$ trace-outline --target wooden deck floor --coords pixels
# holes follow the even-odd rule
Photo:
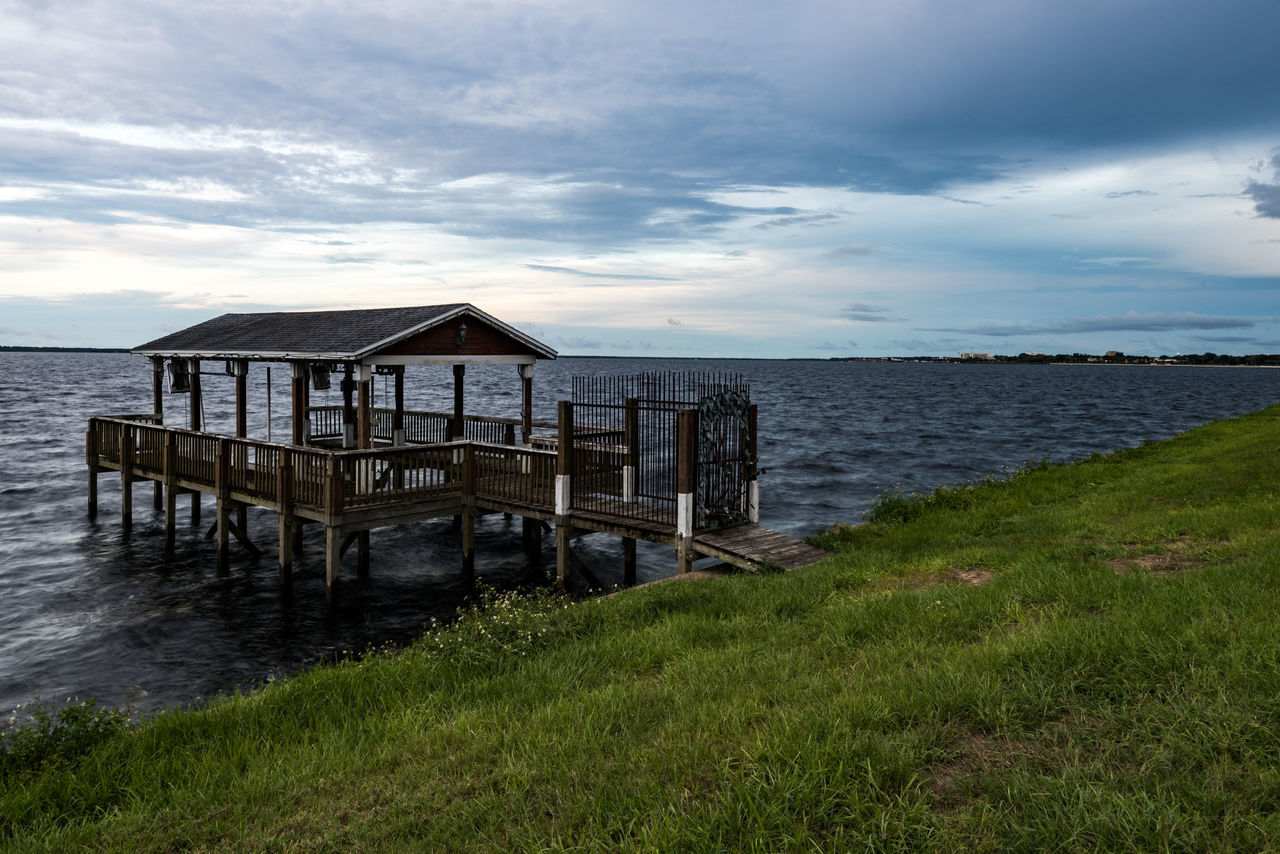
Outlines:
[[[828,556],[823,550],[757,524],[746,524],[724,529],[695,533],[693,547],[698,554],[715,558],[744,569],[755,569],[770,561],[790,570],[810,565]]]

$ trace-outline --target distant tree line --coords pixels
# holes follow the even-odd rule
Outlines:
[[[1016,355],[982,354],[965,354],[961,357],[951,356],[871,357],[836,357],[835,361],[877,361],[944,362],[1029,364],[1074,363],[1154,365],[1222,365],[1245,366],[1280,366],[1280,354],[1229,355],[1212,353],[1150,356],[1144,355],[1128,355],[1114,350],[1102,355],[1082,353],[1060,354],[1022,353]]]
[[[1102,355],[1076,353],[1051,355],[1022,353],[1016,356],[993,356],[991,361],[1018,363],[1086,363],[1141,364],[1207,365],[1262,366],[1280,366],[1280,354],[1225,355],[1212,352],[1156,356],[1134,355],[1115,352]]]

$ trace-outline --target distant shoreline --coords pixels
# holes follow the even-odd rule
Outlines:
[[[74,347],[48,346],[24,346],[0,345],[0,352],[75,352],[98,353],[127,353],[132,352],[127,348]]]
[[[1139,356],[1121,357],[1114,359],[1106,357],[1083,358],[1078,360],[1053,360],[1037,357],[1000,356],[984,359],[931,356],[819,357],[803,356],[781,357],[719,356],[662,356],[587,354],[562,354],[558,359],[667,360],[692,361],[755,361],[877,363],[919,363],[985,365],[1125,366],[1138,367],[1280,367],[1280,356],[1272,354],[1214,357],[1228,361],[1200,361],[1194,356],[1167,361],[1157,361],[1153,357]],[[34,352],[39,353],[132,353],[128,347],[85,347],[0,345],[0,353]],[[1266,360],[1250,364],[1249,359]]]

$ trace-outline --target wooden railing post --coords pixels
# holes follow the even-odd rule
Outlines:
[[[678,415],[677,440],[677,523],[676,542],[677,572],[682,574],[691,571],[694,556],[692,547],[695,521],[697,468],[697,436],[698,412],[690,409],[680,411]]]
[[[532,385],[535,369],[533,364],[517,366],[521,380],[521,437],[522,444],[529,444],[532,433]]]
[[[334,524],[340,522],[343,511],[345,482],[342,461],[338,454],[328,454],[326,477],[325,508],[326,524]]]
[[[404,396],[405,366],[396,366],[394,373],[394,406],[391,425],[392,435],[391,440],[393,445],[400,446],[405,445],[405,425]]]

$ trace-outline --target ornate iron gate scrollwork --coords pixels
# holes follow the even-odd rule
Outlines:
[[[695,505],[695,526],[701,528],[722,528],[748,522],[748,509],[746,505],[747,484],[751,476],[749,428],[750,397],[745,390],[730,390],[704,396],[698,403],[698,466]]]

